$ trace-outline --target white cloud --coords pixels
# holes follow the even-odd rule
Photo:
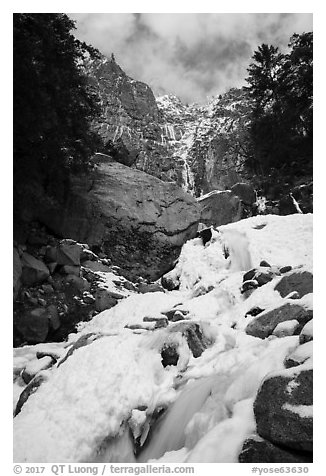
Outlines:
[[[115,14],[109,13],[99,14],[95,13],[89,14],[82,13],[69,15],[77,21],[76,36],[98,48],[105,55],[115,54],[117,61],[127,74],[150,85],[155,93],[167,92],[176,94],[186,101],[205,101],[207,96],[223,92],[231,87],[243,84],[253,51],[263,42],[285,48],[292,34],[312,30],[312,14],[300,13],[287,14],[281,13],[236,14],[206,13],[199,14],[187,13],[174,14],[170,13]]]

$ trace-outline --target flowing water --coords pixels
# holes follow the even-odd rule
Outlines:
[[[252,263],[250,254],[249,249],[249,244],[246,235],[242,233],[235,230],[225,230],[221,232],[225,244],[230,254],[231,261],[230,270],[235,271],[246,271],[252,268]]]
[[[204,435],[213,427],[230,416],[224,400],[228,388],[232,383],[234,376],[222,374],[201,378],[193,382],[188,382],[181,391],[177,399],[152,427],[148,440],[137,458],[135,458],[133,444],[128,428],[118,437],[108,442],[96,458],[95,462],[136,462],[141,463],[161,458],[166,452],[177,451],[184,447],[191,450]],[[244,234],[233,230],[221,231],[221,237],[230,255],[230,271],[249,270],[253,266],[248,248],[248,240]]]
[[[152,459],[157,459],[163,456],[166,452],[178,450],[186,446],[189,449],[193,448],[198,441],[208,430],[210,425],[215,425],[220,421],[227,418],[228,414],[225,406],[223,402],[223,396],[229,383],[227,378],[223,376],[214,375],[208,377],[202,378],[192,383],[188,383],[182,391],[177,399],[153,429],[153,433],[148,444],[140,454],[136,462],[146,462]]]

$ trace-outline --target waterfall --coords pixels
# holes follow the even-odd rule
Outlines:
[[[115,142],[116,137],[118,133],[120,127],[119,124],[116,128],[113,139],[113,142]]]
[[[174,141],[176,141],[175,137],[174,126],[172,125],[167,125],[168,131],[169,133],[169,137]]]
[[[193,192],[194,190],[194,176],[190,168],[186,158],[184,158],[184,167],[182,171],[183,183],[183,189],[188,192]]]
[[[216,425],[218,422],[228,417],[227,412],[222,400],[222,395],[220,395],[225,393],[227,380],[222,376],[213,375],[208,377],[202,378],[192,383],[188,383],[180,394],[178,398],[161,418],[154,429],[152,437],[148,444],[140,454],[137,461],[141,463],[146,462],[151,459],[157,459],[163,456],[167,452],[172,451],[176,451],[186,446],[189,449],[193,448],[198,441],[202,436],[208,430],[208,426]],[[212,406],[212,397],[215,403]]]
[[[246,235],[242,233],[235,230],[220,230],[222,235],[223,242],[230,255],[230,270],[235,271],[246,271],[252,268],[252,263],[250,254],[249,249],[249,244]]]
[[[298,213],[302,214],[303,213],[298,203],[295,199],[293,195],[292,194],[291,192],[290,195],[290,196],[296,209]]]

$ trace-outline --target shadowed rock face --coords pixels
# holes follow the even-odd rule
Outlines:
[[[47,226],[61,236],[67,236],[78,241],[100,246],[114,263],[122,267],[125,275],[129,277],[143,276],[153,281],[169,270],[177,257],[184,242],[196,235],[199,216],[198,206],[194,198],[182,191],[175,183],[165,182],[142,172],[114,162],[98,164],[93,173],[86,177],[73,179],[72,190],[63,212],[55,209],[43,211],[41,219]]]
[[[229,191],[216,192],[216,191],[205,197],[198,199],[198,203],[200,207],[201,213],[200,221],[207,225],[212,225],[216,227],[238,221],[242,218],[242,208],[240,199]]]

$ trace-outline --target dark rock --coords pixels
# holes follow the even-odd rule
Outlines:
[[[80,266],[81,246],[75,243],[74,241],[62,240],[59,245],[57,249],[57,253],[55,261],[60,265],[75,266]]]
[[[53,330],[57,330],[60,327],[61,323],[57,307],[53,304],[52,304],[47,307],[48,320],[49,318],[50,326],[51,326]]]
[[[83,301],[87,304],[91,304],[95,303],[96,300],[95,297],[91,294],[87,292],[86,291],[83,295]]]
[[[46,377],[42,374],[40,374],[33,378],[23,391],[20,396],[15,409],[14,416],[17,416],[20,412],[23,406],[31,395],[36,392],[39,387],[46,379]]]
[[[44,308],[37,308],[27,312],[23,315],[18,318],[15,322],[15,326],[18,331],[29,344],[35,344],[40,343],[45,341],[49,330],[49,322],[47,310]]]
[[[215,191],[205,197],[197,199],[201,211],[200,216],[200,222],[201,222],[207,225],[212,225],[215,227],[238,221],[242,218],[242,214],[243,210],[241,200],[230,191]]]
[[[140,324],[128,324],[123,327],[132,330],[146,330],[146,331],[150,330],[154,330],[155,326],[148,326]]]
[[[268,283],[269,282],[275,277],[275,273],[271,270],[266,269],[266,271],[257,271],[255,274],[254,280],[257,281],[259,286],[261,286]]]
[[[25,252],[22,256],[21,260],[22,268],[23,266],[22,273],[22,283],[28,286],[32,286],[36,284],[40,284],[46,280],[50,274],[49,270],[45,264],[41,261],[35,258],[31,255]]]
[[[194,322],[187,321],[185,322],[180,322],[174,325],[170,330],[172,332],[181,332],[182,336],[186,338],[189,348],[195,358],[199,357],[211,344],[211,342],[203,333],[200,325]]]
[[[205,244],[211,240],[212,236],[212,232],[211,228],[207,228],[203,229],[198,232],[197,233],[196,237],[200,237],[202,240],[204,247],[205,245]]]
[[[290,195],[286,195],[281,198],[279,202],[279,211],[280,215],[287,215],[299,213]]]
[[[245,317],[249,316],[247,315],[255,317],[256,316],[265,310],[261,308],[257,306],[258,307],[254,307],[249,310],[245,315]]]
[[[45,258],[46,262],[52,263],[57,261],[57,248],[56,246],[52,246],[48,245],[46,249]]]
[[[244,293],[250,290],[251,290],[255,289],[259,287],[259,285],[257,281],[252,279],[253,280],[248,280],[244,282],[243,283],[241,287],[241,293]]]
[[[287,303],[277,308],[263,314],[261,314],[248,324],[246,328],[246,333],[250,335],[264,339],[271,335],[278,324],[285,321],[295,319],[302,325],[303,325],[313,318],[312,312],[299,305]]]
[[[292,266],[288,266],[290,265],[282,267],[279,270],[281,274],[284,274],[292,270]]]
[[[27,243],[34,246],[34,245],[38,246],[47,245],[48,243],[48,237],[45,233],[40,230],[31,230],[27,237]]]
[[[138,292],[143,293],[141,294],[156,292],[164,292],[164,289],[160,284],[156,283],[149,283],[151,284],[143,283],[139,283],[137,287]]]
[[[257,198],[255,189],[249,184],[245,183],[237,183],[231,187],[231,191],[234,195],[238,196],[241,200],[241,201],[247,205],[252,205],[255,203]]]
[[[80,266],[67,265],[63,265],[61,269],[64,274],[70,275],[74,275],[78,277],[80,276]]]
[[[167,327],[168,325],[168,320],[163,318],[164,319],[160,319],[155,322],[155,329]]]
[[[83,247],[82,251],[81,249],[80,262],[83,263],[86,261],[96,261],[98,260],[98,256],[93,252],[90,250]]]
[[[257,269],[252,269],[248,271],[243,275],[243,282],[252,280],[254,277],[256,273]]]
[[[104,310],[109,309],[116,305],[118,301],[118,299],[113,297],[108,293],[106,289],[104,289],[100,288],[96,290],[95,295],[95,307],[96,311],[100,312]]]
[[[122,282],[122,286],[126,289],[130,291],[134,291],[135,292],[137,291],[137,287],[131,282],[127,280]]]
[[[254,405],[254,411],[258,434],[265,439],[277,445],[299,451],[312,451],[313,439],[313,421],[308,411],[306,416],[302,409],[310,409],[313,403],[312,393],[313,385],[313,374],[312,370],[301,370],[294,376],[289,376],[284,370],[283,375],[267,378],[263,383],[258,392]]]
[[[171,275],[171,273],[168,273],[161,277],[161,284],[163,288],[169,291],[178,290],[180,286],[180,284],[179,280]]]
[[[164,346],[161,352],[162,359],[162,363],[163,367],[165,367],[171,365],[176,366],[178,362],[179,357],[178,350],[178,346],[175,344],[169,344]]]
[[[178,311],[177,310],[171,319],[170,318],[171,322],[177,322],[183,320],[185,320],[185,314],[181,313],[183,312]]]
[[[85,291],[90,291],[90,285],[88,281],[85,278],[73,275],[74,274],[69,274],[65,279],[65,280],[73,289],[76,293],[82,293]]]
[[[52,274],[56,271],[58,264],[56,262],[52,262],[48,264],[48,268],[52,276]]]
[[[275,287],[275,290],[279,292],[282,297],[286,296],[293,291],[298,291],[300,298],[309,293],[313,293],[313,276],[310,272],[304,271],[297,271],[290,274],[284,275],[279,282]]]
[[[155,328],[160,328],[169,326],[168,325],[168,319],[166,318],[155,317],[147,316],[146,316],[143,318],[143,322],[155,322]]]
[[[93,271],[94,272],[110,272],[111,270],[109,266],[105,265],[101,262],[97,261],[92,261],[88,260],[83,262],[83,267],[87,268]]]
[[[44,294],[52,294],[54,291],[53,287],[51,286],[53,285],[47,284],[43,284],[42,286],[42,290],[46,293]]]
[[[174,322],[181,321],[179,320],[184,320],[185,318],[189,313],[189,311],[185,310],[177,309],[173,309],[171,310],[166,312],[162,312],[162,314],[166,315],[169,321]]]
[[[260,266],[263,267],[271,267],[269,263],[267,261],[263,260],[260,262]]]
[[[250,438],[245,441],[238,458],[240,463],[308,463],[313,461],[312,453],[308,452],[302,452],[290,450],[290,449],[278,446],[266,440],[261,439],[257,438]]]
[[[13,250],[13,295],[14,299],[16,299],[19,292],[21,286],[22,266],[20,259],[19,253],[16,247]]]

